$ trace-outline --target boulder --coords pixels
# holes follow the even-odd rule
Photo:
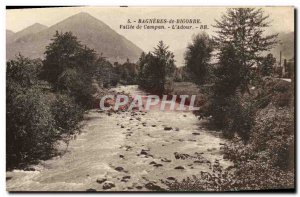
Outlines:
[[[108,182],[108,181],[104,183],[102,188],[105,190],[108,189],[110,189],[116,186],[115,185],[113,182]]]
[[[115,170],[120,172],[124,170],[124,168],[122,167],[116,167]]]
[[[100,184],[101,184],[106,181],[108,180],[105,178],[99,178],[95,181]]]
[[[178,166],[173,169],[184,169],[184,167],[182,166]]]
[[[173,177],[167,177],[167,180],[175,181],[176,179]]]
[[[151,182],[146,184],[145,183],[145,188],[150,189],[148,190],[152,190],[159,191],[163,189],[159,186]]]

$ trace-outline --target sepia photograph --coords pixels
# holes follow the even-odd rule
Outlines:
[[[296,187],[295,94],[295,11],[294,6],[210,7],[132,7],[128,6],[112,7],[91,6],[73,7],[8,7],[6,11],[6,191],[11,192],[134,192],[269,192],[295,192]]]

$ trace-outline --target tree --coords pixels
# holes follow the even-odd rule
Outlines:
[[[58,85],[57,81],[61,73],[68,67],[74,67],[75,58],[79,51],[81,47],[80,43],[78,42],[76,37],[70,32],[62,33],[60,34],[57,30],[55,35],[53,39],[51,39],[52,41],[46,48],[45,54],[46,56],[45,60],[43,62],[43,69],[41,74],[42,78],[48,81],[52,84],[54,85]]]
[[[242,104],[242,96],[240,92],[240,86],[242,79],[241,74],[242,70],[241,66],[241,60],[235,48],[232,44],[222,45],[222,47],[220,50],[219,57],[219,61],[213,71],[214,77],[214,83],[211,89],[208,101],[206,106],[202,109],[203,115],[208,116],[212,115],[211,122],[215,127],[215,128],[223,130],[224,136],[231,138],[233,137],[235,133],[238,133],[242,139],[246,141],[249,139],[251,126],[253,122],[252,117],[252,110],[251,105]]]
[[[192,43],[188,45],[187,50],[185,54],[185,63],[188,71],[192,79],[192,81],[198,84],[203,84],[206,79],[208,72],[209,62],[211,58],[211,54],[213,50],[213,43],[212,39],[210,39],[209,35],[205,33],[201,33],[201,34],[196,35],[193,39]]]
[[[154,51],[147,54],[143,53],[142,54],[139,61],[139,74],[138,78],[140,87],[152,92],[160,94],[166,93],[166,92],[170,91],[170,87],[167,87],[173,80],[175,68],[175,63],[174,56],[172,52],[168,50],[169,47],[164,44],[161,40],[155,49],[154,47]]]
[[[12,60],[7,63],[6,90],[6,148],[7,152],[6,156],[8,169],[16,167],[20,167],[19,164],[24,164],[38,158],[44,158],[51,153],[53,146],[53,142],[57,139],[57,135],[55,125],[55,120],[51,113],[50,102],[48,96],[41,87],[44,83],[38,80],[38,76],[41,65],[41,61],[31,60],[20,55],[16,60]]]
[[[265,57],[263,58],[261,62],[261,66],[260,71],[261,69],[261,75],[264,76],[271,76],[273,72],[273,66],[276,62],[276,58],[270,53]]]
[[[72,32],[60,33],[56,32],[52,41],[46,48],[45,55],[46,53],[46,57],[43,62],[43,66],[41,74],[41,78],[48,81],[56,91],[68,94],[73,97],[77,103],[84,107],[90,107],[92,104],[92,99],[91,95],[95,92],[94,91],[91,84],[94,76],[95,76],[97,68],[97,56],[94,50],[80,44],[76,36],[73,35]]]
[[[268,20],[269,16],[264,14],[263,9],[249,8],[230,8],[221,18],[221,20],[216,20],[216,25],[213,27],[217,28],[217,35],[214,39],[218,44],[220,48],[224,45],[232,44],[237,53],[238,57],[240,58],[241,68],[241,82],[240,86],[242,92],[249,91],[248,86],[251,80],[250,68],[260,60],[263,51],[269,51],[277,42],[277,38],[278,34],[274,34],[265,36],[265,28],[269,27],[270,23]]]

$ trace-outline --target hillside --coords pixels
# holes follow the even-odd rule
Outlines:
[[[11,40],[15,33],[14,32],[10,30],[6,30],[6,41],[9,42]]]
[[[36,23],[24,29],[13,34],[10,38],[11,39],[7,41],[8,43],[17,41],[19,39],[23,37],[28,35],[32,35],[36,33],[40,32],[48,28],[48,27],[39,23]]]
[[[291,33],[279,33],[278,37],[279,43],[275,48],[271,50],[271,54],[272,52],[275,57],[276,57],[277,61],[279,61],[280,55],[280,51],[282,51],[282,59],[290,59],[294,57],[294,32],[289,32]]]
[[[75,35],[77,36],[81,43],[95,50],[100,54],[107,58],[112,62],[118,61],[119,62],[125,62],[128,57],[131,62],[137,61],[142,51],[142,50],[130,41],[110,28],[109,26],[87,13],[79,13],[68,18],[50,27],[39,32],[25,35],[10,43],[7,47],[7,59],[11,59],[15,57],[16,54],[20,53],[31,58],[43,58],[44,56],[45,47],[49,44],[52,38],[56,31],[63,32],[71,31]]]

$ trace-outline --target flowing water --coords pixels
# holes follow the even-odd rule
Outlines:
[[[189,176],[196,175],[203,171],[211,171],[211,167],[216,161],[226,168],[232,163],[224,159],[220,149],[225,140],[221,138],[217,132],[208,131],[202,127],[204,120],[199,120],[192,112],[184,111],[164,111],[154,110],[147,112],[138,112],[134,113],[128,112],[113,113],[109,115],[98,110],[90,110],[86,115],[82,132],[75,139],[70,142],[67,152],[61,156],[45,161],[41,161],[39,165],[33,166],[36,171],[30,171],[16,170],[6,173],[9,178],[7,181],[7,191],[85,191],[88,189],[94,189],[98,191],[141,191],[148,190],[147,183],[152,183],[163,188],[167,187],[160,181],[165,179],[174,180],[175,179],[180,180]],[[137,86],[122,86],[114,89],[116,91],[124,91],[132,95],[137,94],[143,94],[145,93],[137,89]],[[115,187],[109,188],[103,186],[108,183],[112,183]],[[101,179],[106,180],[103,184]],[[165,127],[171,127],[166,130]]]

